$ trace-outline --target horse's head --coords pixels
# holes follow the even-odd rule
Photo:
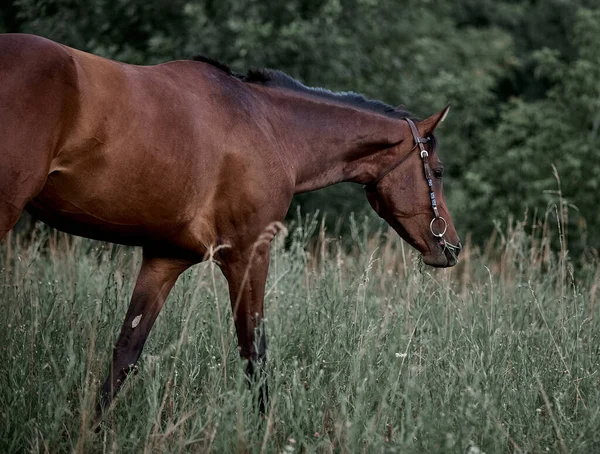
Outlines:
[[[404,239],[422,254],[424,263],[437,267],[455,266],[461,245],[445,202],[442,185],[443,168],[436,149],[436,141],[432,133],[445,116],[450,108],[446,108],[419,123],[408,120],[403,122],[406,128],[404,138],[393,150],[395,161],[380,170],[377,179],[365,186],[369,202],[378,215],[387,221]]]

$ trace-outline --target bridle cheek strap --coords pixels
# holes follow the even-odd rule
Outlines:
[[[431,205],[434,213],[434,217],[430,223],[430,230],[433,236],[440,238],[443,242],[443,237],[447,230],[447,223],[445,219],[440,216],[433,187],[433,180],[431,174],[431,170],[428,161],[429,154],[423,144],[430,141],[429,137],[426,138],[420,137],[417,127],[411,119],[405,118],[411,130],[415,145],[404,157],[389,168],[380,175],[371,183],[364,185],[364,189],[369,192],[373,192],[377,190],[377,184],[386,176],[403,163],[410,157],[413,150],[419,146],[420,155],[423,165],[424,173],[428,186]],[[442,222],[443,226],[440,232],[435,232],[436,221]]]

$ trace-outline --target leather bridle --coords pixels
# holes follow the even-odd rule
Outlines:
[[[433,181],[431,175],[431,170],[428,161],[429,153],[422,145],[431,141],[431,137],[421,138],[414,123],[410,118],[405,118],[411,130],[415,144],[409,153],[382,173],[372,182],[364,185],[364,189],[368,192],[376,192],[378,183],[386,176],[406,161],[411,155],[413,150],[418,147],[420,150],[420,155],[423,165],[425,178],[427,182],[431,204],[434,213],[434,217],[430,223],[430,230],[433,236],[440,239],[441,246],[453,246],[442,238],[447,231],[448,223],[439,213],[433,187]],[[434,225],[436,221],[440,221],[444,224],[442,229],[439,233],[434,230]]]

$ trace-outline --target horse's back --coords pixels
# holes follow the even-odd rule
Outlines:
[[[246,85],[210,65],[191,61],[171,62],[154,66],[134,66],[106,59],[36,37],[25,35],[0,35],[0,53],[10,54],[2,63],[0,74],[9,84],[0,83],[0,117],[11,130],[11,153],[2,144],[5,138],[0,139],[1,159],[23,174],[35,171],[35,188],[19,194],[28,201],[28,209],[50,225],[78,235],[116,242],[143,245],[163,239],[178,242],[180,247],[202,249],[216,240],[218,217],[225,218],[229,209],[224,194],[236,193],[249,198],[264,181],[249,183],[250,168],[263,168],[267,146],[260,128],[253,128],[254,96]]]

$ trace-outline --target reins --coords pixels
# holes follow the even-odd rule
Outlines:
[[[413,150],[418,147],[420,151],[420,156],[422,161],[425,178],[427,182],[432,209],[434,213],[434,217],[429,224],[431,234],[440,240],[440,245],[447,249],[456,257],[455,251],[460,250],[459,246],[450,243],[443,238],[445,234],[448,226],[447,222],[439,213],[433,187],[433,181],[431,175],[431,169],[428,162],[429,152],[425,149],[424,144],[431,141],[430,137],[424,138],[420,136],[415,124],[410,118],[405,118],[411,130],[415,144],[411,150],[405,156],[382,173],[373,181],[363,186],[366,191],[371,192],[377,191],[377,184],[386,176],[406,161],[411,155]],[[440,221],[444,224],[442,230],[438,232],[435,231],[435,225],[436,221]]]

